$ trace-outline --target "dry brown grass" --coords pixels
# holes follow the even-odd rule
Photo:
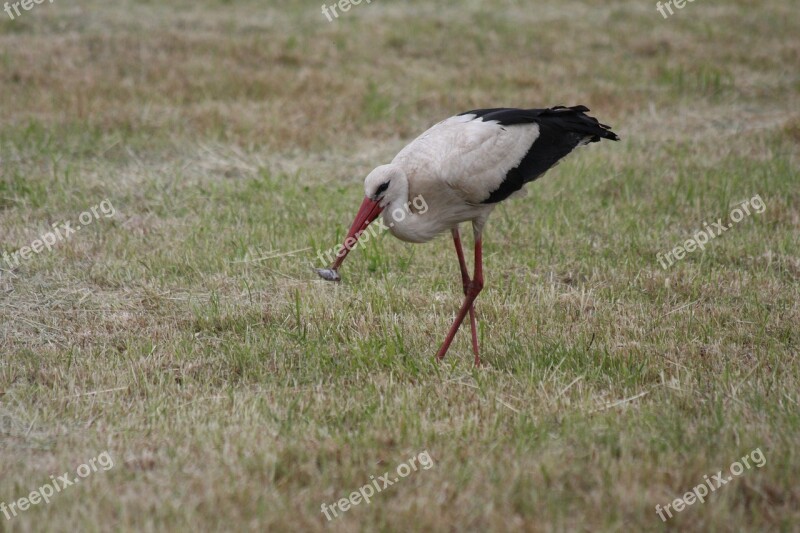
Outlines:
[[[88,2],[40,5],[16,21],[0,21],[0,254],[24,247],[49,227],[108,197],[119,213],[0,278],[0,502],[10,502],[108,449],[116,464],[0,526],[0,530],[469,530],[793,530],[800,519],[797,327],[800,271],[798,160],[800,26],[791,2],[695,2],[666,22],[649,2],[438,3],[374,1],[329,24],[316,7],[292,2]],[[623,136],[623,143],[591,147],[563,164],[522,198],[498,209],[489,224],[486,246],[487,289],[478,300],[487,369],[471,370],[467,336],[459,336],[444,367],[430,361],[459,300],[457,265],[445,240],[414,248],[385,237],[352,257],[343,285],[333,288],[312,279],[316,251],[334,245],[360,197],[362,177],[435,120],[475,106],[585,104]],[[319,505],[332,502],[426,448],[436,463],[328,524]],[[665,272],[655,258],[756,193],[768,207]],[[758,446],[768,461],[663,525],[655,510]]]

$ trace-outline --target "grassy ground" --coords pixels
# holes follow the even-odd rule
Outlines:
[[[14,254],[62,221],[77,224],[81,213],[107,199],[116,214],[96,218],[65,241],[0,272],[0,502],[10,503],[107,451],[114,463],[10,520],[0,515],[0,530],[332,530],[336,531],[587,530],[791,531],[800,529],[800,359],[800,209],[798,160],[800,135],[800,20],[791,1],[697,1],[665,21],[650,1],[422,2],[377,1],[355,7],[328,23],[317,3],[273,2],[88,0],[39,4],[13,21],[0,11],[0,253]],[[311,271],[317,251],[337,244],[361,199],[363,177],[431,123],[465,109],[500,105],[537,106],[586,104],[624,138],[581,151],[493,214],[484,237],[487,287],[477,302],[486,368],[472,369],[468,334],[459,334],[443,366],[431,361],[461,299],[457,264],[448,238],[413,247],[386,236],[351,254],[340,286],[323,283]],[[756,194],[766,206],[666,270],[656,259]],[[329,522],[320,510],[426,450],[432,463]],[[765,460],[664,523],[655,512],[757,448]]]

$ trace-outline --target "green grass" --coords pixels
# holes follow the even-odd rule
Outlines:
[[[790,1],[694,3],[665,21],[648,2],[436,3],[388,1],[358,5],[330,24],[317,6],[294,2],[88,2],[39,4],[17,20],[0,21],[0,254],[9,254],[107,198],[116,207],[116,217],[95,221],[69,240],[10,269],[0,261],[0,502],[9,503],[108,450],[115,464],[10,520],[0,515],[0,531],[81,530],[546,531],[583,530],[793,531],[800,522],[798,307],[800,272],[798,165],[800,82],[794,67],[800,48],[800,24]],[[477,302],[484,368],[472,368],[468,332],[460,332],[443,365],[432,360],[462,298],[457,263],[448,237],[419,247],[382,236],[350,255],[340,285],[324,284],[312,272],[318,253],[340,242],[363,195],[362,178],[431,124],[456,112],[493,105],[539,106],[585,104],[624,139],[583,149],[492,214],[484,236],[486,287]],[[329,523],[320,510],[426,449],[434,462]],[[767,464],[752,469],[663,524],[655,511],[758,447]],[[664,271],[655,259],[757,194],[765,208]]]

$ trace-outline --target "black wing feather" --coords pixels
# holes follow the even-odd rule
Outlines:
[[[536,123],[539,127],[539,135],[517,167],[510,170],[501,184],[483,203],[498,203],[520,189],[527,183],[535,180],[581,144],[599,141],[603,138],[618,141],[619,137],[606,125],[602,124],[595,118],[585,114],[589,109],[584,106],[565,107],[558,106],[546,109],[525,109],[503,108],[482,109],[465,112],[460,115],[474,114],[485,121],[495,121],[504,126],[509,126]]]

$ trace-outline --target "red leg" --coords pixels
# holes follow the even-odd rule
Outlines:
[[[473,279],[468,282],[465,293],[465,299],[459,311],[453,324],[450,329],[444,342],[437,354],[439,360],[443,359],[452,342],[455,335],[467,314],[473,308],[474,302],[483,287],[482,260],[482,243],[480,234],[476,232],[475,247],[475,271]],[[474,348],[477,348],[477,338],[476,331],[473,327]],[[475,364],[479,366],[480,360],[477,351],[475,357]],[[465,265],[462,270],[462,279],[466,269]],[[464,257],[462,252],[460,259]]]
[[[452,230],[453,238],[459,262],[462,280],[463,290],[466,297],[470,280],[463,250],[458,227]],[[471,334],[473,351],[475,356],[475,364],[479,366],[479,348],[477,332],[477,324],[474,303],[469,308]]]

